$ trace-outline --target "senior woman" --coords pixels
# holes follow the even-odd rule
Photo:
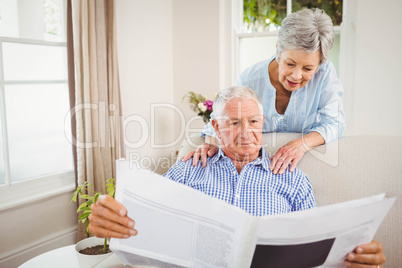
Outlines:
[[[287,16],[282,22],[278,38],[276,55],[269,59],[258,63],[245,70],[241,75],[236,84],[248,86],[258,94],[264,106],[265,121],[263,132],[294,132],[303,133],[303,137],[291,141],[285,145],[271,158],[270,169],[276,174],[282,174],[291,163],[290,171],[294,170],[297,164],[306,152],[319,145],[330,142],[342,136],[344,127],[344,114],[342,101],[343,89],[332,63],[327,61],[334,41],[333,25],[331,19],[322,9],[304,9]],[[205,143],[182,159],[185,161],[192,157],[195,166],[200,158],[205,167],[206,157],[216,154],[218,143],[212,127],[208,124],[203,131],[205,135]]]

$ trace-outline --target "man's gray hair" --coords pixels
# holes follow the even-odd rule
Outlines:
[[[227,88],[220,91],[219,92],[214,99],[213,108],[214,117],[225,116],[225,110],[226,104],[235,98],[248,99],[255,100],[259,109],[261,115],[263,115],[263,107],[261,101],[258,96],[253,90],[246,86],[234,86]]]
[[[327,61],[334,42],[334,37],[333,24],[331,18],[321,9],[316,8],[314,9],[305,9],[289,14],[282,22],[282,24],[279,30],[277,48],[277,57],[279,57],[284,50],[301,50],[310,53],[320,50],[321,56],[320,64],[321,64]]]

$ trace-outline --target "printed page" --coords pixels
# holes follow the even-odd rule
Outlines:
[[[318,208],[281,215],[261,217],[258,223],[258,240],[251,267],[255,268],[264,267],[342,267],[346,254],[350,252],[358,245],[370,242],[381,223],[397,198],[382,199],[385,195],[380,195]]]
[[[138,231],[138,235],[127,239],[111,239],[110,248],[116,253],[125,264],[148,265],[160,267],[249,267],[254,250],[256,239],[255,232],[256,218],[237,208],[220,200],[209,196],[201,192],[148,171],[130,168],[128,161],[119,160],[117,164],[116,189],[116,199],[128,209],[128,216],[137,222],[135,227]]]

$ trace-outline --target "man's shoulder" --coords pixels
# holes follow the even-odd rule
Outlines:
[[[309,180],[306,174],[300,169],[296,167],[291,173],[290,169],[290,164],[283,174],[276,174],[278,177],[278,175],[280,176],[287,181],[292,181],[292,183],[305,182],[309,182]]]
[[[185,162],[180,159],[178,159],[174,165],[163,175],[171,179],[182,178],[189,179],[187,178],[191,177],[195,175],[193,174],[202,175],[206,169],[202,167],[202,164],[201,159],[194,167],[193,163],[193,159],[191,158]],[[208,164],[210,164],[209,161],[208,159]]]
[[[294,185],[295,185],[296,189],[300,189],[312,187],[311,184],[311,183],[307,175],[300,169],[296,167],[293,172],[290,172],[289,167],[286,170],[288,176]]]
[[[181,160],[183,159],[178,159],[175,163],[169,170],[182,170],[189,169],[191,170],[196,169],[201,167],[200,163],[202,162],[200,160],[196,166],[193,166],[193,159],[191,158],[185,162]]]
[[[307,178],[307,176],[302,170],[297,167],[294,169],[295,170],[291,172],[290,169],[290,164],[289,166],[286,170],[286,172],[287,172],[292,175],[296,177],[303,177]]]

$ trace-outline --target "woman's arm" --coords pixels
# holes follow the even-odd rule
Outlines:
[[[205,135],[205,143],[202,144],[197,147],[196,151],[192,151],[187,154],[182,160],[184,162],[188,161],[192,156],[193,158],[193,166],[197,165],[199,160],[201,159],[202,165],[204,168],[206,165],[207,161],[207,157],[211,157],[217,153],[218,152],[219,144],[219,140],[216,138],[212,136]]]
[[[186,156],[182,158],[182,161],[185,162],[191,158],[193,157],[193,166],[196,166],[201,157],[202,166],[205,167],[207,163],[207,156],[210,157],[214,155],[218,152],[219,145],[219,141],[216,137],[215,131],[213,127],[212,126],[211,122],[208,122],[205,126],[201,133],[205,138],[205,142],[201,145],[199,145],[195,151],[193,151],[189,152]],[[211,115],[211,119],[209,120],[212,120],[214,116],[213,112]]]
[[[290,163],[291,165],[289,171],[293,172],[296,166],[306,152],[317,146],[325,143],[324,138],[317,132],[311,132],[297,139],[291,141],[279,149],[275,155],[271,157],[270,169],[272,170],[274,174],[283,174]]]
[[[309,132],[319,132],[326,142],[327,143],[342,137],[344,130],[344,125],[345,123],[343,103],[342,99],[343,95],[343,88],[341,82],[338,78],[334,66],[329,61],[324,72],[322,83],[317,90],[317,92],[321,92],[319,98],[319,103],[317,108],[317,112],[314,118],[310,118],[315,122],[309,127]],[[311,120],[307,120],[309,125],[310,121]]]

